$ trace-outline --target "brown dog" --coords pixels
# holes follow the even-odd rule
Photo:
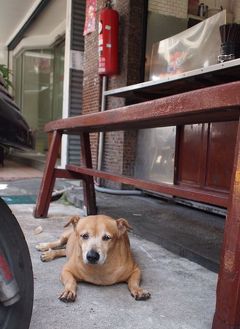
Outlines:
[[[64,286],[64,290],[59,298],[62,302],[72,302],[76,299],[77,282],[83,281],[99,285],[111,285],[120,282],[127,282],[132,296],[137,300],[145,300],[150,297],[150,293],[139,287],[141,272],[134,260],[130,250],[130,245],[127,232],[130,228],[127,220],[121,218],[116,220],[104,215],[97,215],[82,218],[75,216],[71,218],[67,226],[72,223],[73,227],[62,234],[59,240],[52,243],[42,243],[36,246],[39,251],[43,251],[41,258],[42,261],[49,261],[57,257],[68,256],[68,261],[64,266],[61,275],[61,280]],[[66,245],[66,249],[52,250],[52,248],[58,248]]]

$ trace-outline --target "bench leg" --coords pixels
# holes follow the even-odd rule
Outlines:
[[[61,142],[61,138],[62,134],[58,132],[54,131],[52,138],[51,144],[48,152],[44,171],[42,180],[35,209],[34,210],[34,217],[38,218],[41,217],[47,217],[50,202],[55,182],[56,177],[55,176],[55,166]]]
[[[96,202],[96,198],[94,184],[94,180],[92,176],[86,176],[86,177],[83,181],[84,204],[85,211],[87,215],[95,215],[97,212]],[[82,133],[80,136],[81,149],[82,161],[83,165],[87,167],[88,168],[92,168],[92,164],[91,147],[90,142],[89,133]]]
[[[233,170],[227,219],[225,225],[224,238],[218,282],[217,289],[216,309],[212,329],[240,329],[240,122],[239,120],[238,128],[238,132],[235,151],[235,157]]]

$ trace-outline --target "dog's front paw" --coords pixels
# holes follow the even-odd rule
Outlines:
[[[50,261],[54,259],[54,251],[50,249],[46,251],[41,254],[40,258],[42,262],[46,262]]]
[[[76,293],[75,291],[65,290],[64,290],[62,294],[59,296],[59,300],[66,303],[70,302],[74,302],[76,298]]]
[[[42,251],[43,252],[48,250],[49,248],[48,243],[40,243],[35,246],[38,251]]]
[[[141,288],[137,288],[139,289],[135,289],[131,294],[133,298],[134,296],[135,300],[146,300],[150,298],[151,296],[151,294],[147,291]]]

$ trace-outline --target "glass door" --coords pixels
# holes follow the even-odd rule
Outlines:
[[[62,117],[63,90],[64,70],[64,42],[62,42],[50,49],[39,49],[27,50],[15,58],[15,97],[17,103],[21,109],[23,115],[33,131],[35,142],[35,152],[44,153],[48,150],[49,143],[47,134],[44,131],[44,125],[48,122]]]
[[[34,133],[35,141],[35,150],[43,154],[48,148],[47,136],[43,130],[45,123],[51,120],[51,113],[52,93],[53,85],[52,87],[53,58],[52,50],[33,50],[24,52],[23,57],[22,94],[22,102],[21,107],[24,118],[25,117]]]

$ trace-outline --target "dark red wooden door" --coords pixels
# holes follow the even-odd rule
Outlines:
[[[237,130],[237,122],[232,121],[230,122],[225,122],[211,123],[187,125],[178,127],[177,140],[176,165],[175,183],[203,189],[208,189],[225,192],[229,192],[233,161]]]

